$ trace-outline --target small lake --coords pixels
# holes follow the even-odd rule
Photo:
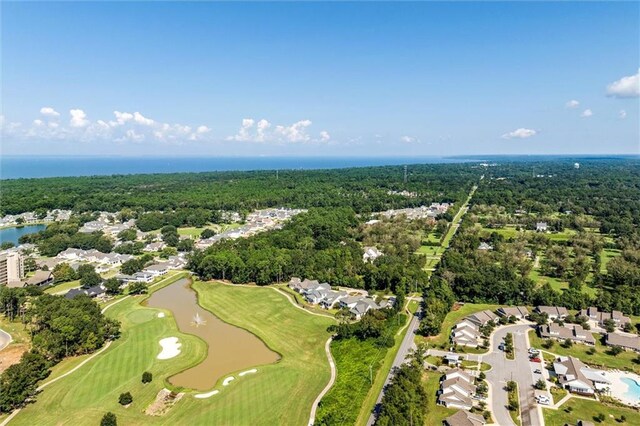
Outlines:
[[[165,309],[172,311],[180,331],[198,336],[208,344],[208,353],[206,359],[199,364],[169,378],[169,382],[174,385],[202,391],[212,389],[218,380],[232,373],[275,362],[280,358],[279,354],[269,349],[262,340],[253,334],[243,329],[224,322],[211,313],[198,305],[195,291],[190,288],[190,279],[184,278],[153,293],[145,303],[149,307]],[[196,325],[194,318],[197,314],[200,325]]]
[[[19,243],[19,238],[24,235],[35,233],[45,229],[47,225],[41,224],[34,225],[27,225],[19,227],[15,227],[0,229],[0,243],[9,241],[13,243],[17,246]]]

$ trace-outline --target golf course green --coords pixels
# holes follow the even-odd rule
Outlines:
[[[329,380],[330,371],[324,348],[329,335],[325,329],[334,322],[329,318],[313,315],[295,307],[287,297],[271,288],[236,286],[213,282],[194,281],[192,288],[197,292],[199,304],[224,321],[252,332],[282,357],[278,362],[256,367],[257,372],[240,377],[234,372],[235,379],[226,386],[219,381],[215,388],[219,393],[204,399],[195,398],[196,391],[172,388],[166,379],[201,362],[207,355],[207,345],[198,337],[180,332],[170,311],[161,318],[157,315],[162,311],[140,305],[146,296],[130,297],[107,310],[106,315],[119,320],[122,325],[122,336],[103,352],[71,374],[46,387],[37,397],[37,401],[27,406],[11,421],[10,425],[76,425],[80,424],[97,425],[104,414],[110,411],[117,415],[118,425],[160,424],[219,425],[299,425],[307,423],[312,403]],[[143,412],[154,401],[159,391],[165,387],[177,391],[183,390],[186,395],[163,415],[151,416]],[[169,336],[178,338],[181,345],[179,354],[171,359],[156,359],[161,349],[158,341]],[[134,402],[126,408],[118,404],[118,395],[130,391]],[[140,382],[144,371],[153,373],[153,381],[145,385]],[[176,280],[169,280],[165,285],[153,288],[154,292]]]

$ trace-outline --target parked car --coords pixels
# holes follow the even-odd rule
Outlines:
[[[534,374],[542,374],[541,370],[540,369],[536,369],[535,371],[534,369]]]
[[[534,357],[530,359],[531,362],[540,363],[541,363],[541,359],[537,357]]]
[[[550,404],[550,400],[548,397],[544,396],[540,396],[537,398],[537,402],[542,405],[548,405]]]

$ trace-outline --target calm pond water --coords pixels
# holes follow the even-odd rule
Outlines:
[[[174,385],[203,391],[213,388],[217,381],[230,373],[249,369],[256,366],[275,362],[279,359],[279,355],[268,348],[263,341],[253,334],[241,328],[226,323],[198,305],[195,291],[190,288],[190,280],[186,278],[153,293],[145,304],[150,307],[167,309],[172,311],[180,331],[198,336],[208,344],[208,353],[206,359],[196,366],[170,377],[169,381]],[[196,314],[200,317],[202,325],[196,326],[194,320]]]
[[[35,225],[27,225],[20,227],[15,227],[0,229],[0,243],[8,241],[13,242],[16,247],[19,243],[18,241],[21,236],[24,235],[38,232],[45,229],[47,225],[41,224],[37,224]]]

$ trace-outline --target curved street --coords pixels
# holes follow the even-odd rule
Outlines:
[[[496,423],[502,426],[509,426],[514,425],[507,408],[508,401],[506,388],[506,383],[511,380],[518,383],[519,400],[521,412],[522,426],[536,426],[545,425],[541,410],[536,402],[534,391],[534,370],[543,366],[538,363],[534,363],[529,360],[528,351],[529,345],[527,332],[534,327],[529,324],[516,324],[498,328],[491,336],[491,351],[481,357],[482,361],[491,365],[492,369],[486,372],[486,378],[491,387],[491,409]],[[507,360],[505,354],[498,347],[508,332],[513,333],[515,360]]]

